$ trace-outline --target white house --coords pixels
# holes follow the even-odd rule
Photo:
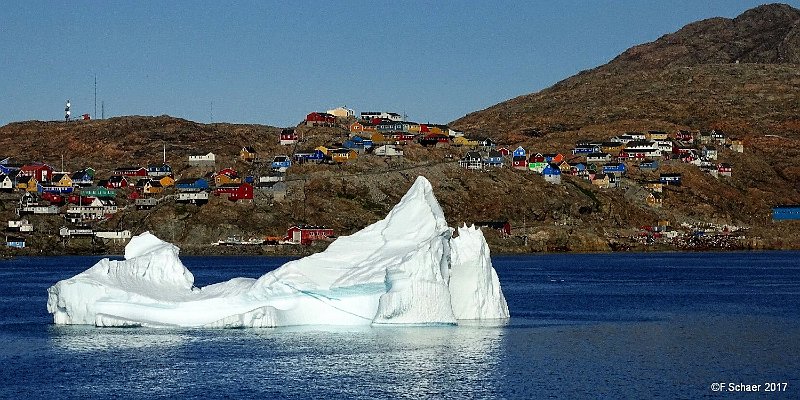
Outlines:
[[[374,151],[374,155],[381,156],[388,156],[386,157],[395,156],[403,156],[403,151],[395,146],[389,145],[377,146]]]
[[[403,121],[403,116],[399,114],[391,112],[384,112],[366,111],[360,113],[360,119],[365,120],[370,120],[378,118],[379,119],[387,119],[393,121],[399,121],[397,122]]]
[[[353,117],[355,113],[355,111],[351,109],[344,107],[336,107],[338,108],[331,109],[326,111],[326,113],[339,117],[345,118],[346,117]]]
[[[189,165],[214,165],[216,156],[213,152],[211,152],[205,155],[189,155]]]

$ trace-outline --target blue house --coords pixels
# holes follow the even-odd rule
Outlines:
[[[294,160],[300,163],[308,162],[312,162],[319,163],[325,160],[325,154],[321,150],[315,149],[316,150],[302,151],[296,152],[294,155]]]
[[[627,171],[626,167],[624,163],[612,163],[603,165],[603,173],[608,174],[619,175],[623,175]]]
[[[271,165],[272,169],[284,171],[291,166],[291,160],[289,157],[285,156],[275,156]]]
[[[172,167],[167,164],[160,165],[151,165],[147,167],[147,175],[156,177],[163,176],[168,176],[172,175]]]
[[[661,173],[659,179],[662,184],[678,186],[681,186],[681,177],[682,177],[680,173]]]
[[[26,242],[24,238],[7,237],[6,247],[19,248],[25,248]]]
[[[488,167],[499,167],[503,166],[503,158],[502,154],[498,151],[494,150],[489,150],[487,158],[484,159],[484,165]]]
[[[548,164],[542,171],[542,175],[544,176],[545,180],[551,183],[557,184],[561,184],[561,173],[560,169],[557,165],[553,164]]]
[[[525,149],[521,146],[519,146],[513,151],[512,156],[515,157],[526,157],[526,153]]]
[[[574,155],[585,154],[599,153],[601,150],[599,146],[593,145],[588,145],[584,144],[582,145],[578,145],[574,148],[573,148],[572,152]]]
[[[779,206],[773,207],[773,221],[788,220],[800,220],[800,205],[783,205]]]
[[[74,187],[70,186],[69,187],[53,186],[44,186],[40,183],[37,183],[37,191],[40,195],[45,192],[59,194],[69,194],[74,191]]]
[[[176,189],[183,191],[201,191],[210,189],[209,184],[207,180],[203,178],[186,178],[178,180],[175,184]]]

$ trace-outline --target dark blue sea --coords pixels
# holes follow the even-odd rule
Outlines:
[[[332,399],[344,398],[525,399],[558,398],[800,398],[800,252],[737,252],[733,253],[675,253],[499,256],[493,259],[513,318],[503,327],[480,326],[391,328],[350,328],[320,327],[226,330],[115,328],[55,326],[46,310],[46,288],[91,266],[99,257],[19,258],[0,262],[0,398],[30,399],[97,398],[205,398],[289,398]],[[257,277],[288,260],[274,257],[183,257],[200,286],[239,276]],[[759,392],[744,392],[745,384]]]

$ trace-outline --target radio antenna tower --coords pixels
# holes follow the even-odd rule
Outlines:
[[[95,73],[94,78],[94,114],[92,114],[92,118],[96,118],[97,116],[97,78]]]

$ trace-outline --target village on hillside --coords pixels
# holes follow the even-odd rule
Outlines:
[[[251,202],[260,195],[274,202],[286,201],[287,182],[294,169],[305,164],[340,166],[362,157],[404,158],[404,149],[412,143],[423,148],[449,148],[462,156],[437,160],[472,173],[499,168],[541,175],[549,184],[558,185],[567,179],[586,180],[598,190],[626,190],[653,209],[662,207],[666,186],[681,186],[682,177],[672,166],[689,164],[718,179],[725,179],[735,174],[735,166],[724,161],[726,152],[745,152],[744,142],[719,130],[626,132],[594,140],[582,140],[562,153],[539,152],[535,149],[496,143],[490,138],[474,137],[445,125],[409,122],[399,113],[366,111],[356,117],[355,110],[339,107],[323,112],[310,112],[296,128],[283,129],[275,139],[284,151],[278,154],[262,154],[250,144],[242,143],[239,159],[249,169],[239,170],[221,164],[211,147],[206,154],[192,154],[180,163],[204,174],[176,177],[164,151],[162,163],[148,165],[120,165],[102,177],[90,165],[76,171],[57,170],[43,161],[19,163],[15,156],[0,160],[0,190],[9,194],[1,201],[12,204],[16,218],[7,221],[6,247],[25,248],[28,239],[39,232],[27,216],[43,216],[63,222],[58,234],[62,241],[80,238],[124,243],[135,233],[126,227],[104,228],[102,222],[127,209],[144,211],[173,204],[202,206],[219,197],[232,205]],[[709,224],[698,226],[681,222],[675,227],[666,219],[641,226],[641,231],[629,240],[640,244],[669,243],[684,245],[697,241],[716,247],[734,246],[741,227]],[[208,245],[309,245],[316,241],[329,241],[339,233],[329,227],[287,222],[285,235],[248,238],[227,237]],[[309,148],[300,128],[332,127],[343,131],[342,140]],[[777,207],[773,210],[774,220],[800,219],[800,207]],[[496,229],[503,235],[512,235],[509,221],[475,221],[477,225]],[[64,123],[80,123],[89,116],[73,122],[67,114]],[[637,178],[629,178],[634,170]]]

